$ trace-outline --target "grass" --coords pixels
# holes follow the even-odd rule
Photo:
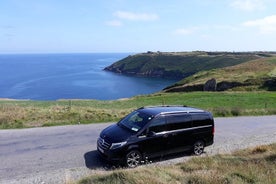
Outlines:
[[[271,86],[267,86],[266,83],[267,80],[275,80],[276,72],[276,57],[272,57],[270,58],[263,58],[250,61],[233,66],[231,66],[219,69],[215,69],[204,71],[199,72],[186,78],[167,88],[166,91],[169,91],[173,89],[177,89],[185,91],[184,89],[188,87],[192,87],[196,90],[195,86],[202,86],[209,80],[213,78],[216,79],[217,84],[224,82],[234,82],[242,84],[238,87],[230,88],[230,90],[241,91],[252,91],[268,89],[275,91],[275,84],[271,84]],[[198,89],[202,90],[201,88]]]
[[[143,184],[145,183],[158,184],[177,183],[190,184],[256,184],[260,183],[272,184],[276,183],[276,144],[269,145],[264,145],[249,149],[238,151],[231,154],[218,155],[207,157],[195,157],[186,162],[176,164],[167,166],[150,166],[152,165],[143,166],[133,169],[120,169],[100,174],[95,174],[89,177],[83,179],[78,182],[80,184],[96,184],[100,183],[107,184],[114,184],[118,183],[127,184]]]
[[[249,61],[255,59],[260,58],[259,53],[249,52],[242,53],[222,52],[182,52],[176,53],[156,52],[150,52],[146,53],[142,53],[127,57],[117,62],[106,68],[106,69],[111,71],[133,75],[152,76],[156,76],[168,78],[175,78],[179,79],[185,77],[200,71],[206,70],[210,70],[216,68],[222,68],[235,65]],[[271,56],[268,52],[266,56]]]
[[[91,100],[72,100],[50,101],[26,101],[4,100],[0,100],[0,129],[49,126],[72,124],[80,124],[103,122],[113,122],[118,120],[133,110],[140,107],[144,106],[161,105],[165,104],[184,105],[205,109],[220,117],[227,116],[256,115],[269,115],[276,114],[276,92],[194,92],[190,93],[158,93],[149,95],[139,96],[127,99],[109,101]]]

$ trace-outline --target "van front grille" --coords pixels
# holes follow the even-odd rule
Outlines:
[[[100,137],[99,136],[98,141],[97,143],[99,147],[105,150],[108,150],[110,148],[111,144],[104,140],[104,139]]]

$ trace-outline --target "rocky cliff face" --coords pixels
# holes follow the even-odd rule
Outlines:
[[[163,68],[155,68],[148,70],[144,71],[138,70],[124,70],[123,68],[119,67],[118,68],[111,66],[107,67],[104,70],[127,75],[141,76],[148,77],[168,78],[171,79],[179,79],[179,80],[193,74],[194,73],[183,73],[179,71],[167,71]]]

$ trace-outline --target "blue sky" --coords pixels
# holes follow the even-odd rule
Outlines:
[[[0,0],[0,53],[59,53],[82,52],[135,52],[158,51],[192,51],[196,50],[213,51],[276,51],[276,0],[195,0],[191,1],[180,0],[69,0]]]

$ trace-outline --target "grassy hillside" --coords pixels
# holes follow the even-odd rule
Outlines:
[[[224,92],[220,93],[212,92],[174,93],[160,93],[149,95],[135,97],[127,99],[111,101],[83,100],[43,101],[32,101],[0,100],[0,128],[16,128],[59,125],[70,124],[104,122],[117,121],[124,116],[133,110],[143,106],[168,104],[187,105],[205,109],[210,111],[216,116],[262,115],[267,115],[276,114],[276,92],[266,92],[267,91],[276,91],[276,58],[275,53],[261,52],[236,53],[222,52],[199,52],[155,53],[149,52],[147,53],[130,56],[114,64],[106,69],[127,74],[166,77],[181,77],[191,75],[163,91],[166,92],[202,91],[205,82],[210,79],[214,78],[217,83],[217,87],[222,86],[231,86],[228,90],[235,91],[243,91],[245,92]],[[261,90],[258,92],[247,92],[245,91],[256,91]]]
[[[228,116],[251,115],[265,115],[276,114],[276,92],[223,92],[219,93],[215,92],[194,92],[192,93],[160,93],[142,96],[137,96],[132,98],[112,101],[88,100],[74,100],[52,101],[26,101],[0,100],[0,128],[18,128],[27,127],[48,126],[69,124],[105,122],[117,121],[128,113],[137,108],[144,106],[160,105],[165,104],[186,105],[205,109],[210,111],[216,116]]]
[[[133,169],[121,169],[108,172],[95,174],[90,177],[85,178],[78,182],[80,184],[112,184],[116,183],[125,184],[142,184],[146,183],[157,184],[178,183],[189,184],[228,184],[235,183],[242,184],[255,183],[276,184],[276,144],[271,145],[266,145],[240,151],[236,152],[232,154],[218,155],[210,157],[195,157],[188,161],[174,165],[166,166],[155,166],[149,165],[140,167]]]
[[[202,71],[195,74],[180,81],[174,85],[166,88],[165,91],[169,92],[178,91],[203,91],[203,87],[206,82],[211,79],[215,79],[217,83],[217,91],[232,90],[236,90],[241,91],[248,90],[252,91],[253,90],[265,90],[276,91],[276,57],[271,57],[269,58],[263,58],[250,61],[240,64],[233,66],[223,68],[219,69],[215,69],[206,71]]]
[[[188,76],[200,71],[209,70],[217,68],[221,68],[236,65],[248,61],[259,58],[269,57],[275,53],[249,52],[236,53],[224,52],[204,52],[198,51],[196,52],[150,52],[129,56],[105,68],[105,70],[123,74],[154,77],[174,78],[181,79]]]

